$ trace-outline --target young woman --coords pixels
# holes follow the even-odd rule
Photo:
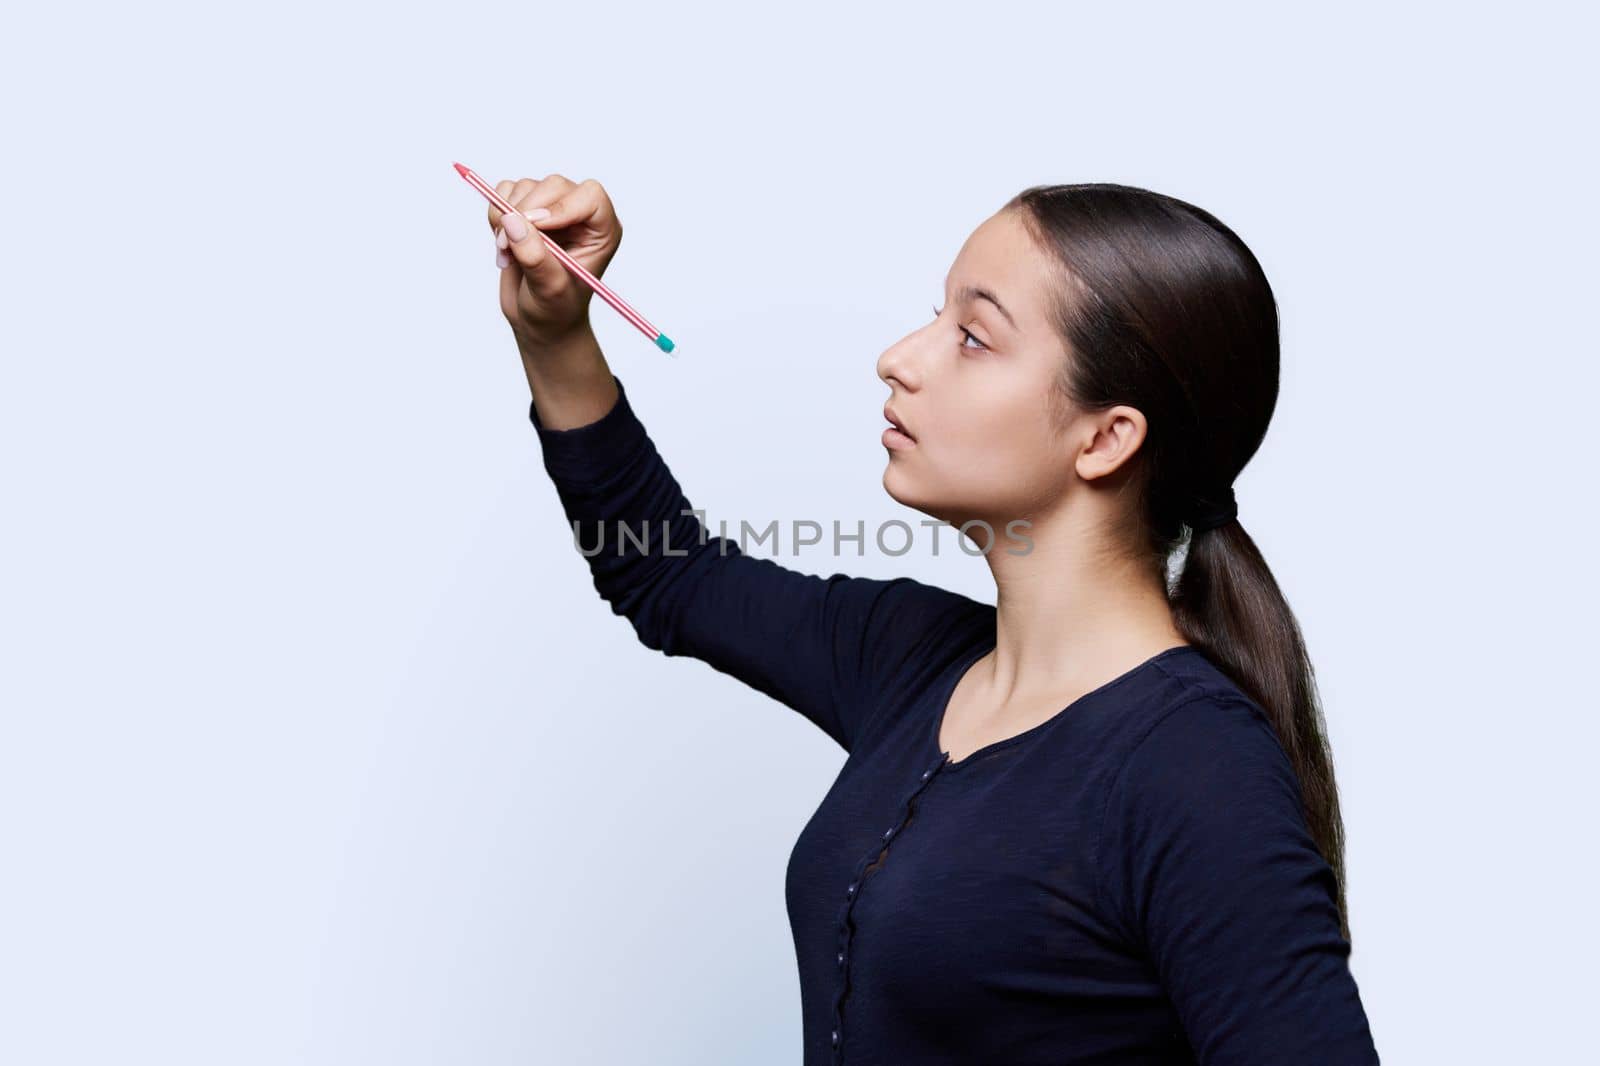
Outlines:
[[[1102,184],[1030,187],[972,233],[946,277],[944,306],[877,361],[888,388],[885,488],[894,499],[958,527],[987,560],[997,585],[996,607],[914,580],[804,575],[708,534],[654,446],[588,328],[589,292],[541,245],[537,225],[598,276],[618,249],[622,228],[602,186],[557,176],[500,184],[499,193],[533,220],[488,211],[501,253],[501,304],[523,356],[543,458],[601,595],[651,649],[701,659],[795,709],[840,743],[849,757],[792,851],[785,890],[801,977],[805,1064],[1368,1063],[1378,1059],[1348,960],[1340,811],[1310,665],[1293,614],[1236,513],[1231,484],[1263,440],[1279,387],[1275,299],[1257,260],[1233,232],[1204,210],[1142,189]]]

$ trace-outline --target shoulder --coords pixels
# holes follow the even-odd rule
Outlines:
[[[1099,837],[1105,874],[1115,883],[1119,874],[1126,880],[1159,870],[1176,871],[1190,863],[1193,875],[1215,877],[1230,863],[1255,863],[1269,854],[1311,847],[1299,778],[1279,737],[1261,706],[1230,684],[1185,686],[1182,693],[1138,725],[1110,774],[1103,798]]]
[[[1160,781],[1185,770],[1199,775],[1198,786],[1210,778],[1251,768],[1281,770],[1293,776],[1292,765],[1264,708],[1196,648],[1192,653],[1163,659],[1157,667],[1165,682],[1159,689],[1159,699],[1147,708],[1126,738],[1121,754],[1121,766],[1113,782],[1153,777]]]
[[[1237,893],[1241,902],[1266,889],[1286,869],[1321,888],[1328,873],[1308,830],[1298,776],[1262,708],[1241,694],[1206,690],[1175,703],[1146,725],[1115,771],[1104,797],[1097,848],[1099,886],[1114,915],[1130,930],[1146,929],[1153,908],[1185,899],[1207,907],[1214,891]]]
[[[854,693],[863,704],[854,712],[876,729],[886,729],[921,702],[931,684],[978,645],[993,637],[996,607],[950,590],[904,576],[885,580],[874,579],[849,593],[856,599],[857,623],[849,628],[858,644],[853,650],[861,681]]]
[[[1288,755],[1262,707],[1242,693],[1209,689],[1186,694],[1152,717],[1134,737],[1111,781],[1107,807],[1129,814],[1184,816],[1189,821],[1224,818],[1233,812],[1247,813],[1246,803],[1260,803],[1264,793],[1299,805],[1298,782]]]
[[[877,621],[903,627],[921,636],[943,628],[958,630],[994,618],[995,608],[965,595],[906,576],[874,582],[877,604]]]
[[[1292,768],[1265,710],[1195,646],[1187,646],[1155,658],[1152,668],[1098,709],[1094,721],[1101,798],[1109,807],[1147,786],[1160,789],[1196,788],[1251,766],[1272,766],[1288,772]],[[1196,775],[1186,783],[1181,775]]]
[[[882,578],[835,573],[827,576],[810,578],[823,590],[825,607],[837,630],[857,642],[861,653],[881,666],[908,653],[979,624],[984,617],[993,618],[995,608],[952,591],[905,576]],[[775,571],[783,572],[781,565],[768,559],[762,562]]]

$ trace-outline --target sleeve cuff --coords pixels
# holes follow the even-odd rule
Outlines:
[[[647,437],[644,428],[632,409],[621,381],[613,374],[619,397],[610,410],[598,419],[584,425],[567,429],[550,429],[542,423],[534,404],[530,400],[529,417],[542,447],[545,467],[552,477],[562,480],[593,480],[603,477],[621,467],[647,443]]]

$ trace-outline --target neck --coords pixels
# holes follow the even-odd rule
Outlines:
[[[1110,529],[1101,516],[1059,513],[1025,531],[1034,544],[1026,555],[1006,554],[1017,543],[1001,538],[986,556],[997,586],[996,646],[983,673],[991,697],[1003,701],[1096,686],[1167,648],[1186,642],[1173,621],[1162,572],[1113,549]]]

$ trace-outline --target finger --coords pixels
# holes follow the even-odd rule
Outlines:
[[[513,258],[508,266],[499,269],[499,280],[500,300],[502,308],[516,308],[523,277],[519,266]]]
[[[492,233],[498,232],[500,217],[502,213],[498,207],[491,201],[487,207],[487,222]],[[516,183],[509,180],[503,180],[495,184],[494,190],[498,196],[510,203],[509,197],[515,189]]]
[[[504,231],[508,243],[501,254],[511,256],[511,266],[515,266],[528,281],[531,289],[537,293],[554,293],[562,287],[565,268],[549,250],[541,233],[519,213],[506,215]]]
[[[534,196],[541,187],[553,182],[552,188],[561,189],[573,183],[557,174],[542,179],[522,178],[515,181],[503,180],[496,184],[495,191],[502,199],[521,210],[529,210],[522,202]],[[501,224],[501,217],[503,213],[498,206],[491,202],[487,206],[486,216],[491,232],[497,232]],[[558,196],[560,192],[553,192],[551,196]]]
[[[514,196],[508,198],[509,202],[525,215],[539,208],[548,208],[549,204],[558,200],[577,185],[561,174],[553,174],[536,182],[531,182],[526,188],[519,188]]]
[[[544,205],[543,201],[556,201],[576,186],[561,175],[552,175],[528,187],[516,190],[507,199],[519,213],[501,220],[508,239],[508,250],[533,292],[541,294],[555,294],[570,284],[565,267],[549,250],[540,234],[526,218],[525,213]]]
[[[588,179],[573,185],[553,199],[539,201],[551,211],[549,216],[534,222],[542,230],[558,229],[584,224],[599,232],[608,233],[619,228],[613,203],[602,185],[594,179]]]

